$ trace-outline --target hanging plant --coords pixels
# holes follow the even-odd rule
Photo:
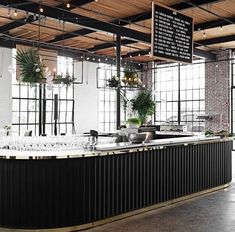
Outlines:
[[[155,103],[152,99],[152,92],[149,90],[145,90],[140,92],[139,92],[135,98],[131,100],[132,102],[132,109],[138,113],[138,116],[142,124],[146,122],[147,117],[153,115],[155,111]]]
[[[126,85],[130,87],[140,87],[142,84],[142,82],[138,76],[138,74],[136,70],[130,69],[125,69],[124,72],[124,79],[123,77],[122,82]]]
[[[111,79],[107,80],[108,84],[108,86],[112,88],[116,88],[120,87],[120,81],[119,77],[113,76]]]
[[[58,84],[56,83],[62,84],[69,85],[73,83],[75,79],[74,77],[70,76],[68,72],[67,71],[65,76],[61,75],[63,74],[59,75],[55,75],[57,76],[53,79],[53,83]]]
[[[21,81],[24,82],[33,83],[37,83],[41,82],[44,77],[45,71],[45,66],[43,62],[41,60],[37,50],[36,50],[32,48],[26,51],[22,50],[17,50],[17,54],[15,58],[17,62],[17,65],[19,65]]]

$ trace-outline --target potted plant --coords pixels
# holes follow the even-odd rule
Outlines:
[[[155,103],[152,99],[152,94],[151,90],[144,90],[140,92],[139,92],[135,98],[131,100],[132,102],[132,109],[138,113],[138,117],[143,125],[146,121],[147,117],[153,115],[155,111]]]
[[[126,122],[126,127],[129,128],[139,128],[139,127],[141,124],[141,122],[139,118],[129,118]]]
[[[22,50],[18,50],[15,58],[17,62],[17,65],[19,65],[21,80],[23,82],[33,83],[37,83],[41,82],[44,78],[45,70],[45,66],[43,62],[42,62],[38,53],[37,50],[33,49],[25,50],[27,51]]]

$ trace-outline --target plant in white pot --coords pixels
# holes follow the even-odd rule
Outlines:
[[[134,128],[139,128],[141,124],[141,120],[138,118],[136,118],[132,117],[134,118],[129,118],[126,122],[126,127],[129,128],[133,129]]]

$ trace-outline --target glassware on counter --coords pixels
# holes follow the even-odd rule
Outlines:
[[[82,135],[59,136],[52,136],[44,137],[40,136],[32,137],[8,136],[4,136],[0,136],[0,149],[5,149],[21,151],[52,151],[75,150],[88,150],[90,144],[88,138],[90,137]],[[115,137],[99,137],[98,144],[110,143],[114,143],[116,139]]]

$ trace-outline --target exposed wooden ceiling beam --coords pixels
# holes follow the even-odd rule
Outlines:
[[[116,34],[130,38],[131,40],[144,42],[148,43],[152,42],[151,41],[150,35],[137,31],[129,29],[124,27],[109,23],[103,22],[102,21],[87,17],[67,11],[60,9],[44,5],[40,5],[42,6],[44,10],[43,15],[44,15],[51,18],[58,19],[66,18],[66,21],[86,27],[91,28],[95,30],[99,30],[111,33]],[[11,0],[11,4],[13,4],[13,8],[33,13],[38,14],[39,12],[39,5],[35,3],[31,4],[24,4],[27,3],[32,3],[28,1],[16,0]],[[8,3],[4,0],[0,0],[0,4],[4,6],[8,6]],[[212,0],[200,0],[200,2],[201,3],[205,4],[205,1],[211,1],[212,3]],[[197,0],[198,5],[199,1]],[[197,55],[196,52],[195,55]]]
[[[55,38],[47,42],[53,43],[58,42],[69,39],[74,38],[79,36],[83,36],[89,34],[96,31],[92,30],[84,28],[85,29],[81,29],[71,32],[73,33],[67,33],[56,36]]]
[[[103,31],[108,32],[114,34],[118,34],[121,36],[127,37],[132,40],[145,42],[149,43],[149,40],[146,40],[146,34],[141,32],[120,26],[113,24],[105,22],[92,18],[91,18],[78,14],[61,9],[49,6],[43,5],[41,3],[41,7],[43,7],[43,15],[51,18],[63,20],[65,18],[67,22],[73,23],[84,27],[93,29],[97,31]],[[39,5],[35,3],[29,5],[24,3],[28,3],[30,1],[16,0],[11,0],[11,4],[13,4],[13,8],[16,9],[20,10],[37,14],[39,13]],[[8,6],[8,4],[6,0],[0,0],[0,5],[7,6]]]
[[[75,8],[80,7],[87,4],[96,1],[94,0],[78,0],[80,1],[76,0],[72,0],[70,1],[69,1],[63,4],[61,4],[57,7],[62,8],[64,8],[70,10],[74,9]],[[68,2],[70,5],[69,9],[66,5],[67,5]]]
[[[216,60],[216,56],[215,54],[211,52],[205,51],[195,48],[194,49],[194,56],[196,56],[204,58],[210,60]],[[124,58],[133,57],[141,55],[141,56],[146,55],[148,55],[150,51],[148,50],[139,50],[141,51],[137,51],[131,52],[121,57]]]
[[[0,27],[0,33],[5,33],[11,30],[24,25],[28,23],[30,23],[38,20],[38,17],[35,18],[35,17],[31,15],[32,16],[30,16],[27,18],[23,18],[19,20],[16,20],[12,22],[7,24]]]
[[[111,42],[109,43],[105,43],[97,45],[92,48],[87,49],[92,52],[94,51],[101,50],[109,48],[115,47],[115,43]],[[122,40],[121,41],[121,45],[125,45],[133,43],[137,43],[134,41],[132,41],[128,39],[124,39]]]
[[[229,42],[235,41],[235,35],[230,35],[228,36],[218,37],[216,38],[206,39],[198,41],[197,40],[194,44],[194,47],[197,47],[210,45]]]
[[[137,14],[120,19],[116,19],[112,21],[111,22],[111,23],[123,26],[127,25],[131,23],[136,23],[142,21],[147,20],[152,18],[152,12],[150,11],[148,12]],[[83,30],[83,29],[79,30],[78,30],[71,33],[65,33],[64,36],[60,35],[55,37],[56,38],[48,42],[59,42],[59,41],[68,39],[76,37],[80,35],[86,35]],[[191,8],[193,8],[194,7],[190,5],[185,2],[181,2],[183,3],[179,3],[171,5],[170,7],[176,10],[183,10]],[[192,1],[189,1],[197,6],[202,6],[206,4],[210,4],[215,3],[222,0],[190,0]],[[87,29],[86,33],[88,34],[91,33],[95,32],[95,30],[91,30]]]
[[[63,47],[58,47],[50,43],[42,43],[44,44],[40,44],[40,48],[49,49],[53,49],[53,50],[58,52],[58,55],[72,57],[76,60],[80,60],[80,61],[84,60],[84,61],[88,60],[88,56],[90,62],[96,62],[98,61],[103,63],[112,64],[114,65],[116,63],[116,59],[112,58],[107,58],[107,56],[98,55],[94,54],[89,54],[83,53],[80,51],[76,51],[76,49],[69,48]],[[24,41],[4,40],[6,39],[0,37],[0,47],[13,48],[17,47],[16,46],[16,44],[18,44],[26,46],[34,46],[36,42],[32,41]],[[142,62],[133,62],[131,65],[137,69],[141,69],[142,67],[143,66],[138,64]],[[125,61],[122,61],[122,65],[124,65]],[[82,56],[83,58],[80,57]]]
[[[200,23],[195,25],[194,28],[195,31],[208,29],[212,28],[216,28],[217,27],[230,25],[232,23],[227,22],[229,21],[234,22],[235,25],[235,17],[227,17],[228,21],[225,21],[221,19],[209,21],[208,22]]]
[[[69,1],[69,2],[73,8],[73,6],[76,7],[80,7],[87,4],[96,1],[94,0],[78,0],[80,1],[76,0],[73,0]]]

